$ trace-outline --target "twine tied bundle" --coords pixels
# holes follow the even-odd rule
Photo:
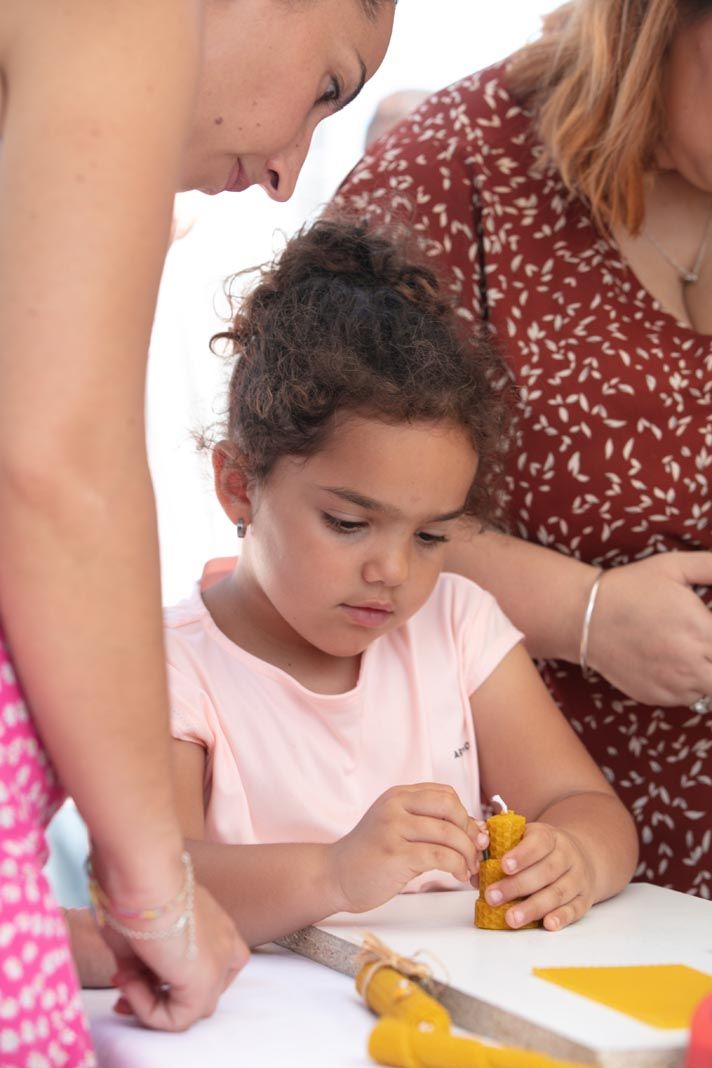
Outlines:
[[[368,988],[373,977],[381,968],[391,968],[407,979],[414,980],[432,992],[436,982],[432,967],[424,961],[416,959],[424,955],[433,956],[420,949],[411,957],[401,955],[387,945],[371,932],[364,932],[362,946],[355,959],[358,970],[357,981],[357,989],[360,995],[366,999]],[[432,958],[441,967],[445,970],[440,962]]]

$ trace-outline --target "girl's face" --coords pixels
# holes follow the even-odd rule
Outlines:
[[[392,0],[382,0],[372,20],[367,15],[360,0],[207,0],[203,69],[181,185],[184,189],[196,188],[205,192],[240,191],[253,184],[262,185],[273,199],[284,202],[291,196],[317,123],[347,104],[381,65],[390,37],[394,12]]]
[[[705,191],[712,192],[712,15],[706,15],[685,24],[677,32],[671,46],[666,70],[665,93],[666,132],[657,154],[656,163],[664,170],[675,170],[694,186]]]
[[[379,420],[350,414],[339,420],[324,449],[306,461],[293,457],[281,458],[264,484],[251,495],[251,519],[238,572],[245,568],[241,578],[257,585],[274,635],[308,644],[334,657],[350,657],[362,652],[375,638],[400,626],[429,598],[443,565],[445,546],[460,516],[476,472],[477,458],[466,431],[450,424],[419,423],[390,425]]]

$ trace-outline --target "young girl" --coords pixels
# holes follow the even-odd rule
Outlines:
[[[231,379],[227,430],[213,450],[216,493],[244,546],[235,566],[213,565],[211,579],[165,616],[179,812],[200,876],[234,916],[251,944],[261,943],[340,910],[366,911],[404,890],[468,886],[487,840],[479,823],[482,798],[498,792],[530,821],[523,841],[504,858],[505,878],[486,893],[492,904],[523,898],[506,916],[513,928],[541,919],[552,932],[581,917],[592,904],[621,890],[633,873],[638,849],[631,819],[549,697],[515,630],[485,591],[462,577],[441,573],[447,541],[475,534],[466,517],[492,518],[506,426],[502,397],[492,384],[501,368],[486,344],[466,342],[433,273],[383,238],[351,223],[322,221],[293,240],[247,299],[225,335],[238,358]]]

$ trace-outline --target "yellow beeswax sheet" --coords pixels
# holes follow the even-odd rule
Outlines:
[[[685,965],[642,965],[637,966],[533,968],[534,975],[658,1028],[671,1029],[689,1028],[695,1008],[705,995],[712,993],[712,976]]]

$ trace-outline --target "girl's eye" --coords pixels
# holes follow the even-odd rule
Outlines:
[[[446,536],[429,533],[421,531],[416,535],[418,539],[423,546],[429,547],[449,542],[449,540]]]
[[[362,522],[342,520],[325,512],[321,515],[328,526],[342,534],[348,534],[356,532],[364,528],[366,524]]]
[[[317,101],[317,105],[326,104],[333,108],[336,108],[341,98],[341,88],[340,84],[336,78],[332,77],[328,88]]]

